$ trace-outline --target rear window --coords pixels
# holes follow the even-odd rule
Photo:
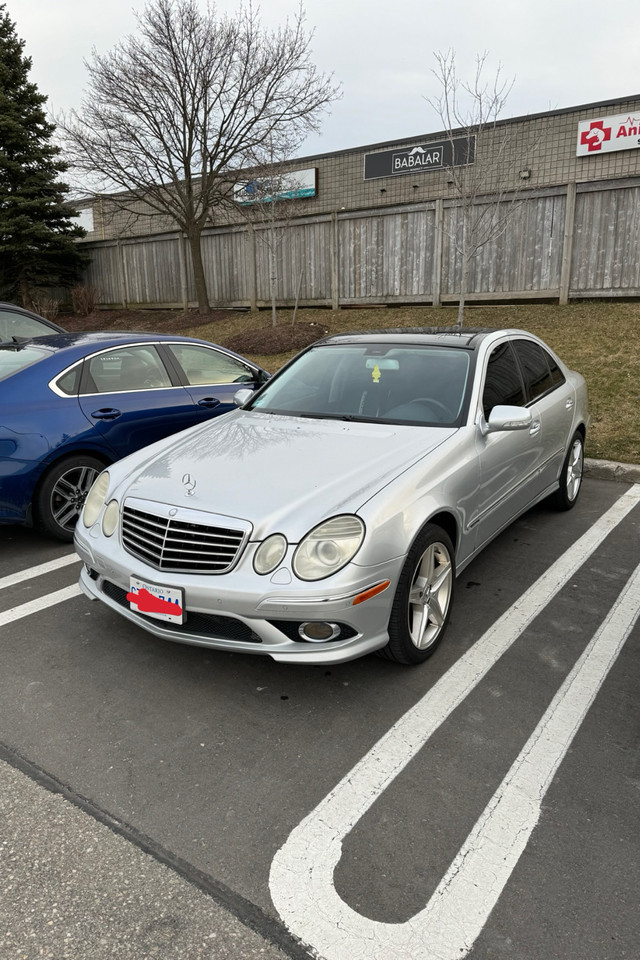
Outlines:
[[[48,355],[47,351],[38,346],[26,346],[16,349],[11,348],[7,349],[0,349],[0,381],[4,380],[23,369],[28,367],[42,359]]]

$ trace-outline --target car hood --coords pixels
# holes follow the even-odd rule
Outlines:
[[[252,539],[260,539],[274,531],[281,531],[294,542],[325,517],[357,510],[379,490],[455,433],[455,429],[362,423],[290,417],[245,411],[237,411],[144,450],[121,462],[129,467],[117,492],[121,500],[128,496],[248,520],[254,527]]]

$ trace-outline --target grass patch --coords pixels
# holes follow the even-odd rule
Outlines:
[[[509,304],[467,307],[464,325],[476,327],[509,327],[527,330],[539,336],[572,368],[580,372],[587,381],[592,419],[586,450],[589,457],[640,464],[640,302],[593,301],[572,303],[566,306],[554,304]],[[292,311],[279,310],[277,328],[271,327],[271,312],[216,311],[211,322],[202,323],[196,315],[151,311],[103,312],[84,322],[75,317],[72,324],[82,323],[81,329],[88,329],[98,321],[102,329],[152,329],[203,338],[231,348],[273,372],[307,344],[329,333],[409,326],[449,326],[455,324],[457,308],[390,307],[378,309],[346,309],[335,312],[319,308],[298,310],[295,326],[291,324]],[[70,330],[72,326],[66,318],[62,321]]]

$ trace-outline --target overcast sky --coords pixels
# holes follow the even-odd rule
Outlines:
[[[324,121],[321,135],[308,138],[299,154],[303,156],[438,132],[442,125],[424,98],[437,96],[438,86],[433,74],[434,52],[455,49],[459,75],[472,77],[476,55],[489,52],[490,75],[502,63],[505,77],[516,79],[503,116],[515,116],[640,94],[640,0],[434,0],[306,0],[307,25],[314,30],[313,57],[320,71],[332,72],[343,87],[343,96]],[[6,9],[33,60],[31,78],[48,98],[53,113],[79,106],[87,76],[83,61],[91,56],[92,47],[103,53],[136,27],[133,10],[144,6],[141,0],[6,0]],[[272,27],[294,13],[297,0],[262,0],[260,7],[263,22]],[[232,11],[239,5],[231,0],[217,2],[218,11]]]

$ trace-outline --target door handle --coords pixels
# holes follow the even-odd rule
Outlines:
[[[204,407],[209,408],[213,408],[219,405],[221,401],[217,398],[211,397],[206,397],[198,400],[198,405]]]
[[[95,419],[109,421],[117,419],[121,414],[121,410],[114,408],[103,408],[92,412],[91,416]]]
[[[574,402],[573,398],[567,398],[565,406],[567,410],[571,410],[574,406]]]
[[[540,432],[541,426],[541,422],[538,420],[532,422],[529,432],[531,436],[536,436]]]

